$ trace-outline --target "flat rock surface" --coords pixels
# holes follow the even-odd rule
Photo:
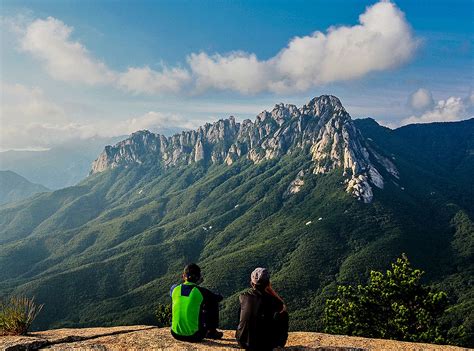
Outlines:
[[[71,329],[58,329],[32,333],[27,336],[0,336],[0,350],[36,350],[40,349],[65,350],[123,350],[130,349],[177,350],[230,350],[239,349],[234,337],[234,331],[224,331],[224,336],[222,340],[205,340],[201,343],[187,343],[175,340],[171,335],[168,328],[159,328],[151,326],[125,326],[121,327]],[[311,332],[291,332],[285,350],[332,350],[351,351],[374,350],[468,350],[462,348],[450,346],[403,342],[389,340],[333,335]]]

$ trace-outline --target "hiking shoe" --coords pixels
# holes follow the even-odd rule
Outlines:
[[[215,330],[209,330],[206,335],[206,338],[213,339],[221,339],[223,336],[223,332],[222,332]]]

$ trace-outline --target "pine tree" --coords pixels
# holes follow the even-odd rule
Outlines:
[[[351,286],[339,286],[336,298],[327,300],[325,305],[324,316],[325,331],[329,333],[391,339],[420,342],[443,343],[448,343],[447,332],[440,324],[440,319],[447,307],[447,294],[441,290],[437,292],[428,287],[421,284],[420,280],[424,272],[418,269],[412,268],[408,259],[404,253],[396,262],[391,264],[391,270],[387,270],[385,276],[382,272],[371,271],[368,285],[359,285],[355,288]]]

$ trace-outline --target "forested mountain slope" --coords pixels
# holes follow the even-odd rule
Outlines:
[[[51,191],[43,185],[33,183],[28,180],[20,175],[14,172],[10,171],[0,171],[0,205],[21,200],[29,197],[37,193]]]
[[[168,138],[144,131],[135,134],[114,146],[108,146],[95,162],[89,177],[76,186],[37,196],[31,200],[0,209],[0,292],[33,295],[46,306],[38,320],[38,327],[109,325],[153,323],[153,305],[169,302],[169,286],[178,281],[184,264],[194,260],[202,266],[206,286],[224,294],[222,321],[227,328],[236,326],[237,295],[248,286],[250,272],[257,266],[266,266],[272,271],[274,286],[288,302],[292,329],[313,330],[320,328],[320,316],[325,298],[333,294],[338,284],[365,281],[371,269],[384,269],[404,251],[416,267],[426,270],[426,282],[439,285],[448,291],[456,308],[454,322],[463,321],[472,334],[472,276],[474,193],[472,181],[474,121],[410,126],[390,131],[370,119],[353,121],[335,96],[322,96],[299,108],[293,105],[276,105],[274,111],[261,113],[255,120],[237,123],[231,118]]]

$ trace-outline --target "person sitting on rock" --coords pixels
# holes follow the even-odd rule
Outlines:
[[[218,339],[222,338],[223,333],[217,330],[219,319],[219,308],[218,304],[223,298],[222,296],[202,287],[198,286],[203,280],[201,276],[201,270],[198,265],[191,263],[186,266],[182,275],[183,284],[176,284],[171,287],[170,293],[172,300],[172,320],[171,333],[174,338],[183,341],[198,342],[205,338]]]
[[[235,335],[238,342],[241,347],[247,350],[258,350],[260,351],[271,350],[276,347],[284,347],[288,337],[288,324],[289,320],[286,306],[283,300],[273,289],[270,282],[270,275],[267,269],[259,267],[254,270],[251,274],[251,289],[239,296],[240,306],[240,321]]]

